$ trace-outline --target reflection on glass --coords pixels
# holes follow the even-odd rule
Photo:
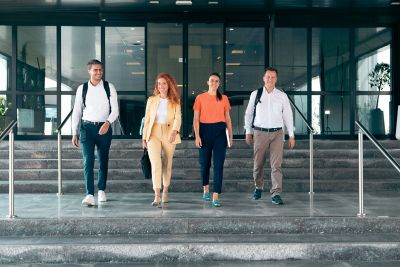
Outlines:
[[[278,82],[277,87],[287,91],[307,91],[307,30],[300,28],[276,28],[274,31],[272,48],[273,66],[278,69]]]
[[[9,77],[10,71],[11,57],[12,49],[11,26],[0,26],[0,91],[3,91],[10,90]]]
[[[11,57],[12,53],[12,31],[11,26],[0,26],[0,56],[2,53],[2,55]]]
[[[312,116],[312,126],[317,134],[331,135],[332,134],[350,134],[350,99],[348,95],[341,96],[331,95],[327,96],[321,95],[312,95],[312,104],[311,108]]]
[[[376,64],[381,63],[386,63],[390,65],[390,47],[388,44],[387,46],[380,48],[369,53],[360,58],[357,63],[357,91],[369,91],[378,92],[378,89],[375,87],[371,87],[370,82],[370,76],[369,76],[374,69]],[[391,91],[390,83],[383,86],[381,91]]]
[[[349,91],[349,29],[347,28],[342,29],[326,28],[314,28],[312,31],[312,79],[318,79],[318,83],[312,82],[312,91],[319,91],[323,92],[328,91]]]
[[[145,91],[145,48],[144,27],[106,27],[105,36],[106,71],[106,79],[114,84],[117,91]]]
[[[152,95],[154,90],[155,79],[158,73],[162,72],[166,72],[172,75],[176,80],[180,89],[182,89],[183,81],[183,61],[182,38],[183,31],[182,24],[172,23],[164,23],[160,24],[154,23],[149,23],[147,29],[147,95]]]
[[[187,125],[182,125],[187,128],[188,133],[192,131],[193,113],[193,106],[195,98],[198,94],[208,90],[207,82],[209,74],[213,72],[218,72],[223,78],[223,24],[206,24],[201,23],[197,24],[190,24],[188,31],[188,40],[189,46],[188,53],[189,57],[188,70],[188,100],[187,98],[188,114]],[[223,81],[221,81],[219,90],[223,92]]]
[[[291,106],[293,113],[293,119],[295,131],[295,135],[298,134],[306,134],[308,133],[308,129],[301,116],[294,107]],[[305,118],[307,119],[308,114],[307,113],[307,96],[305,95],[288,95],[294,102],[297,107],[298,107]]]
[[[225,55],[226,59],[225,88],[226,91],[252,91],[257,89],[263,84],[262,77],[264,73],[265,55],[265,33],[264,28],[258,27],[241,28],[235,27],[226,27],[226,51]]]
[[[92,59],[96,59],[101,60],[100,29],[100,27],[90,27],[68,26],[63,26],[61,29],[61,48],[62,52],[61,65],[61,91],[75,91],[79,85],[89,80],[89,77],[87,71],[87,62]]]
[[[238,95],[229,97],[231,108],[230,114],[232,123],[233,133],[235,135],[243,135],[245,134],[244,123],[244,117],[245,111],[247,107],[249,98],[249,95]]]
[[[57,75],[56,64],[56,27],[52,26],[19,26],[17,30],[18,32],[18,49],[17,72],[17,91],[30,91],[39,92],[56,90],[56,79]]]
[[[75,95],[61,95],[61,107],[60,105],[61,111],[61,121],[62,121],[66,118],[69,113],[73,108],[75,100]],[[62,129],[61,130],[61,134],[64,135],[72,135],[72,124],[71,117],[69,117],[69,118]]]
[[[13,107],[12,103],[12,99],[11,95],[0,95],[0,132],[5,129],[8,124],[12,121],[12,115],[11,117]]]
[[[141,138],[139,133],[142,117],[144,117],[145,111],[145,96],[135,96],[119,95],[120,119],[123,130],[125,134],[131,136],[135,138]],[[119,123],[117,121],[113,123],[113,134],[116,135],[122,134],[119,127]]]
[[[373,134],[381,135],[386,134],[390,134],[390,117],[391,95],[383,95],[379,96],[378,110],[376,109],[377,95],[357,95],[357,117],[360,122]]]
[[[390,44],[392,37],[391,28],[355,28],[355,56],[358,57],[368,54]]]
[[[56,134],[57,120],[57,97],[54,95],[18,95],[17,98],[17,117],[18,121],[17,126],[19,135],[51,135]]]

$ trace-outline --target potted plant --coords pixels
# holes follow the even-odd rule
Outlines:
[[[377,63],[371,73],[369,73],[369,85],[373,88],[377,88],[378,92],[381,92],[386,85],[390,85],[390,68],[389,64],[385,63]],[[370,124],[371,128],[370,129],[373,134],[385,135],[384,115],[382,110],[378,108],[379,100],[379,96],[378,94],[375,109],[371,110]]]

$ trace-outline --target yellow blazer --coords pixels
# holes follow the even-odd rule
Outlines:
[[[156,115],[158,107],[160,100],[160,94],[155,96],[150,96],[147,102],[145,115],[143,133],[142,138],[148,142],[150,138],[152,128],[155,122]],[[168,135],[169,137],[173,130],[176,130],[178,133],[175,140],[172,144],[177,144],[181,143],[180,133],[179,135],[181,124],[181,104],[174,104],[168,101],[167,113],[167,119]]]

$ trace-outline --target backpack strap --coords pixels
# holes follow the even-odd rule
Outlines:
[[[257,90],[257,94],[255,99],[253,112],[252,127],[253,129],[254,127],[254,122],[256,114],[256,107],[258,103],[261,103],[260,99],[263,92],[263,87],[262,87]]]
[[[108,99],[109,105],[109,113],[111,113],[110,93],[110,89],[109,84],[107,81],[103,81],[104,88]],[[83,108],[87,107],[86,106],[86,97],[88,89],[88,82],[87,82],[83,84],[82,96],[83,104]]]

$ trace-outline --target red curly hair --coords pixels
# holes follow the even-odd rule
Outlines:
[[[161,78],[165,79],[168,85],[168,95],[167,93],[168,98],[171,102],[175,104],[179,104],[180,102],[180,95],[178,87],[176,81],[170,74],[166,73],[159,73],[157,76],[156,81],[155,79],[154,94],[155,96],[161,93],[158,91],[157,81]]]

